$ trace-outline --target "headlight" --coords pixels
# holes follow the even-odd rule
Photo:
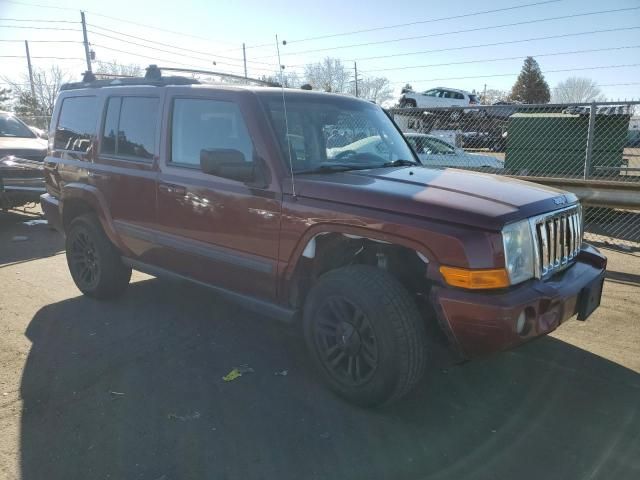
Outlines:
[[[534,277],[534,253],[533,240],[530,225],[528,220],[523,220],[505,226],[502,231],[503,242],[505,257],[505,265],[511,285],[519,283]]]

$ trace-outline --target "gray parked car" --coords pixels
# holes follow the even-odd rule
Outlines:
[[[486,167],[498,169],[504,168],[504,162],[494,156],[465,152],[462,148],[457,148],[446,142],[438,138],[431,135],[418,133],[407,133],[405,136],[410,144],[414,149],[422,163],[426,166],[465,168],[479,168]]]

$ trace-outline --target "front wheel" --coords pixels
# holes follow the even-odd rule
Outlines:
[[[332,390],[349,401],[364,406],[373,406],[392,403],[410,392],[420,379],[424,370],[426,354],[426,338],[425,325],[411,296],[397,280],[384,271],[371,266],[358,265],[340,268],[322,276],[309,294],[304,309],[304,330],[307,346],[319,372]]]
[[[113,298],[122,294],[128,286],[131,275],[131,268],[124,265],[118,252],[104,232],[97,218],[93,215],[87,214],[73,219],[66,234],[66,256],[69,269],[76,286],[86,295],[101,299]]]

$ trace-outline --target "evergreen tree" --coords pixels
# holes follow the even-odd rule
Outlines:
[[[550,100],[550,90],[537,62],[533,57],[527,57],[524,62],[522,69],[515,83],[512,88],[510,96],[511,100],[518,101],[527,104],[548,103]]]

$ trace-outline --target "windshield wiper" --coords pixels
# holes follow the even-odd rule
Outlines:
[[[294,171],[295,174],[302,174],[325,173],[342,172],[352,170],[356,170],[369,169],[374,168],[374,166],[368,165],[358,165],[336,164],[331,164],[329,165],[320,165],[314,168],[303,170]]]
[[[380,168],[390,167],[411,166],[420,166],[423,164],[410,160],[402,159],[398,159],[390,162],[387,162],[381,165]]]

